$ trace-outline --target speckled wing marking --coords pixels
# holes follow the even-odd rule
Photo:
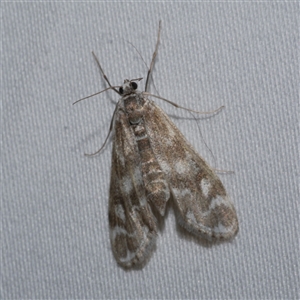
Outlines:
[[[135,142],[135,137],[128,123],[128,118],[120,109],[117,114],[114,126],[115,134],[112,155],[111,180],[110,187],[109,214],[110,237],[113,252],[116,259],[119,264],[125,267],[130,267],[136,264],[142,264],[148,256],[155,243],[157,231],[155,218],[146,200],[145,188],[142,177],[140,163],[140,156],[139,151]]]
[[[208,239],[228,239],[236,235],[238,231],[238,222],[235,209],[225,190],[223,185],[218,177],[187,141],[183,135],[165,113],[152,101],[148,100],[144,107],[145,113],[145,122],[148,134],[151,142],[151,146],[159,164],[163,171],[168,182],[175,205],[177,209],[177,218],[180,224],[189,231],[198,236],[202,236]]]

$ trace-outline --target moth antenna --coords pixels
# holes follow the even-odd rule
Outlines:
[[[119,91],[115,89],[116,88],[112,86],[109,81],[103,70],[97,57],[93,51],[92,52],[92,53],[100,69],[103,76],[103,77],[110,87],[112,89],[117,93],[120,95],[121,95]]]
[[[129,41],[125,40],[123,41],[125,41],[131,45],[135,50],[138,54],[146,67],[149,70],[150,69],[142,56],[140,52],[134,44]],[[152,82],[156,91],[157,91],[157,89],[154,82],[153,78],[152,73],[150,74],[152,81]],[[148,72],[149,74],[149,71]]]
[[[143,57],[140,52],[134,44],[127,40],[123,39],[124,41],[128,43],[133,47],[140,57],[147,69],[149,69],[149,68]]]
[[[158,47],[160,40],[161,24],[161,19],[159,22],[159,27],[157,36],[157,40],[154,52],[153,53],[153,54],[149,70],[148,69],[147,77],[145,85],[145,92],[147,92],[149,85],[148,87],[149,81],[150,76],[152,79],[152,73],[156,56],[158,51]]]

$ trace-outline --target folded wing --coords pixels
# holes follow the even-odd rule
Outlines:
[[[154,245],[157,232],[156,222],[145,196],[145,189],[141,173],[139,152],[135,143],[132,142],[135,138],[128,125],[128,121],[124,113],[120,112],[117,116],[114,126],[115,132],[112,155],[111,179],[110,188],[109,214],[110,236],[112,248],[115,257],[119,264],[125,267],[130,267],[136,264],[141,264],[148,256],[151,250]]]
[[[185,138],[165,113],[153,102],[149,100],[145,120],[147,131],[150,138],[152,148],[160,166],[165,173],[178,214],[177,215],[179,223],[189,231],[198,236],[202,236],[208,239],[228,239],[234,236],[238,230],[238,222],[235,209],[225,190],[223,185],[218,177],[214,172],[186,140]]]

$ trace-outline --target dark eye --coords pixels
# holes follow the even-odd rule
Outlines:
[[[131,82],[131,87],[135,90],[136,90],[138,85],[137,84],[136,82]]]
[[[119,89],[119,93],[122,94],[123,94],[124,90],[123,91],[123,87],[120,87]]]

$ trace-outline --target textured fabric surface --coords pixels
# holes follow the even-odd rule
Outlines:
[[[1,246],[1,299],[7,299],[215,299],[299,299],[299,156],[299,71],[297,47],[299,43],[299,3],[212,2],[208,3],[10,3],[2,4],[2,56],[2,126],[1,161],[2,165]],[[94,50],[112,84],[119,85],[126,78],[146,77],[147,68],[129,41],[139,50],[148,65],[154,49],[159,18],[162,22],[161,42],[153,76],[156,89],[152,86],[151,91],[186,107],[207,112],[225,104],[225,109],[214,117],[193,116],[162,101],[155,100],[169,115],[191,143],[215,169],[234,170],[234,174],[220,174],[221,179],[235,204],[240,222],[240,231],[232,242],[213,245],[197,240],[176,225],[173,209],[169,206],[154,252],[148,264],[141,270],[125,271],[116,264],[110,248],[107,213],[111,155],[111,139],[101,154],[90,159],[82,154],[98,150],[105,139],[118,95],[110,91],[73,106],[75,100],[104,89],[105,85],[90,51]]]

